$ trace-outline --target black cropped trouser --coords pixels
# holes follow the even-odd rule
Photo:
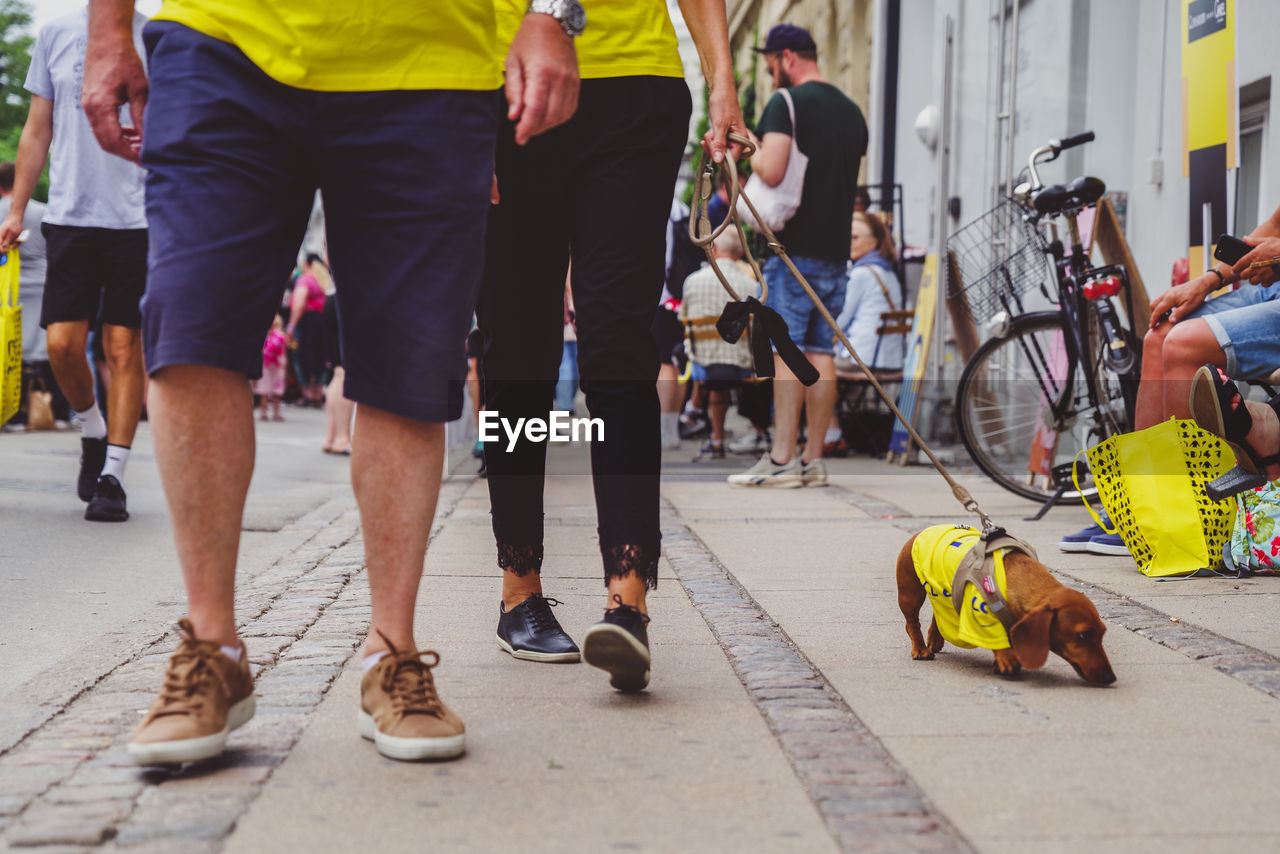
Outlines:
[[[477,313],[486,340],[482,362],[486,408],[513,423],[518,418],[548,418],[563,348],[563,290],[570,259],[577,323],[579,372],[590,415],[603,421],[603,440],[591,444],[591,463],[605,580],[638,573],[651,588],[658,579],[660,446],[656,381],[658,362],[650,330],[665,276],[665,241],[674,184],[687,137],[691,102],[688,87],[682,79],[643,76],[583,80],[575,118],[565,125],[516,147],[509,122],[502,130],[495,159],[501,202],[491,209],[486,245],[486,268]],[[540,571],[543,552],[543,493],[547,445],[521,438],[510,453],[505,440],[486,444],[485,455],[499,565],[522,575]]]

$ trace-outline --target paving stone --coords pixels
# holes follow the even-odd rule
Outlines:
[[[17,815],[30,802],[31,798],[17,795],[0,795],[0,817],[7,817]]]
[[[43,798],[45,802],[55,804],[91,804],[114,800],[127,799],[131,801],[145,787],[141,779],[129,782],[83,786],[60,785]]]

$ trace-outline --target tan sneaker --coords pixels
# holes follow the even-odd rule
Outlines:
[[[252,677],[243,644],[239,661],[233,661],[224,654],[216,642],[198,640],[189,621],[185,617],[177,622],[182,640],[169,661],[163,688],[135,732],[127,750],[138,765],[187,763],[212,757],[222,752],[228,734],[252,718],[255,708]]]
[[[358,721],[360,735],[374,742],[379,754],[398,760],[447,759],[459,757],[465,750],[465,725],[439,699],[430,669],[439,663],[439,655],[433,651],[399,651],[383,636],[390,650],[363,677],[361,687],[361,705]]]

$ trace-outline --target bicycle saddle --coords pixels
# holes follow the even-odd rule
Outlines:
[[[1106,191],[1105,183],[1099,179],[1087,176],[1078,178],[1066,185],[1057,184],[1044,187],[1034,195],[1033,202],[1035,209],[1042,214],[1056,214],[1068,209],[1082,207],[1096,202]]]

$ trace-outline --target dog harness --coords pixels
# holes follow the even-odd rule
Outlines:
[[[996,529],[985,537],[977,529],[939,524],[926,529],[916,537],[912,550],[912,560],[917,577],[927,592],[936,622],[944,639],[962,648],[1006,649],[1010,647],[1008,631],[1015,621],[1007,605],[1004,557],[1009,550],[1021,551],[1035,558],[1035,552],[1029,545],[1009,536],[1001,529]]]

